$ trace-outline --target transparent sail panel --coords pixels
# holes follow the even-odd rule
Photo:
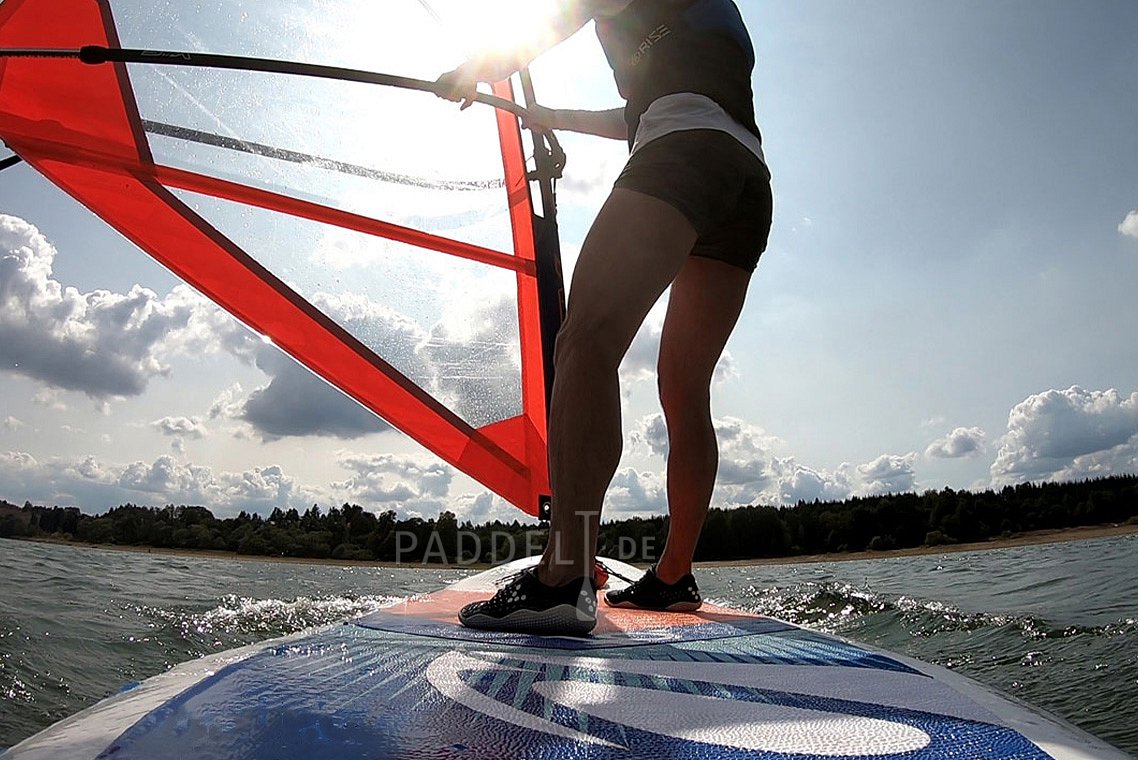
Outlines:
[[[475,427],[507,419],[521,413],[520,349],[517,320],[516,277],[512,272],[381,238],[235,203],[175,190],[177,197],[300,296],[376,354]]]
[[[133,63],[127,69],[149,148],[155,163],[510,255],[516,254],[495,111],[482,105],[463,111],[429,93],[339,80],[263,72]],[[173,190],[176,196],[318,310],[474,427],[521,414],[521,380],[516,273],[505,269],[347,229],[184,190]],[[476,9],[471,2],[407,0],[343,2],[223,1],[202,5],[172,0],[149,3],[111,3],[123,47],[212,53],[341,67],[431,81],[463,60],[478,27],[491,36],[508,6]]]
[[[128,66],[130,81],[156,163],[240,183],[508,253],[514,252],[494,111],[482,105],[463,111],[431,94],[381,86],[292,75],[146,64]],[[259,0],[255,2],[113,4],[123,46],[238,55],[342,67],[433,81],[439,74],[461,61],[464,52],[454,46],[447,12],[460,4],[408,0],[302,3]]]

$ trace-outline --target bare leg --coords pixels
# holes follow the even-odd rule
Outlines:
[[[566,320],[557,338],[555,357],[556,371],[550,413],[550,463],[553,499],[550,539],[538,569],[541,582],[555,586],[592,573],[598,528],[604,495],[618,465],[622,447],[618,366],[648,311],[684,265],[698,235],[684,216],[665,202],[635,191],[615,189],[603,206],[586,239],[573,275]]]
[[[739,317],[751,274],[745,270],[708,258],[690,257],[673,284],[661,340],[658,374],[660,396],[668,432],[667,489],[670,525],[665,549],[657,565],[657,576],[666,583],[673,583],[691,571],[692,558],[710,503],[718,466],[718,450],[710,408],[710,387],[713,374],[726,342]]]

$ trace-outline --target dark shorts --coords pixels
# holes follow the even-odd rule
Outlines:
[[[766,248],[772,222],[773,203],[769,172],[758,158],[729,134],[714,130],[691,130],[671,133],[650,142],[631,157],[615,183],[615,187],[641,192],[664,201],[685,215],[699,235],[691,255],[717,259],[750,272],[754,270],[761,254]]]

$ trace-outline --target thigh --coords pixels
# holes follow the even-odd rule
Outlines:
[[[695,230],[683,214],[662,200],[636,191],[615,188],[605,203],[587,236],[573,273],[564,332],[586,331],[594,341],[601,341],[622,356],[647,313],[686,262],[697,236]]]

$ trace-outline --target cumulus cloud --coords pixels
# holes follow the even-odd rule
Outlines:
[[[654,381],[657,376],[657,364],[663,327],[664,309],[657,306],[649,315],[634,338],[620,366],[620,373],[623,390],[627,393],[629,384],[649,380]],[[737,363],[729,350],[724,350],[714,370],[712,381],[713,385],[738,377]]]
[[[317,294],[312,303],[352,334],[366,338],[365,343],[392,366],[476,427],[520,414],[520,375],[518,342],[512,301],[500,300],[476,304],[424,329],[414,320],[362,296]],[[240,343],[229,341],[235,345],[231,352],[254,363],[271,381],[245,394],[239,387],[227,389],[212,406],[209,415],[248,422],[257,436],[266,441],[292,436],[329,436],[348,440],[390,429],[389,425],[268,342]]]
[[[150,462],[137,461],[125,464],[110,462],[91,456],[76,459],[54,458],[41,461],[25,452],[0,452],[0,478],[20,498],[38,503],[81,506],[86,509],[101,510],[129,502],[153,505],[172,503],[204,505],[220,517],[235,515],[242,510],[267,514],[275,507],[303,509],[315,502],[332,503],[330,492],[301,487],[277,465],[251,468],[240,472],[215,472],[212,468],[179,462],[170,455],[161,456]]]
[[[773,459],[770,465],[772,482],[776,487],[772,492],[772,496],[777,494],[776,498],[755,501],[765,503],[791,505],[803,502],[841,500],[853,495],[855,491],[854,482],[849,465],[843,465],[835,471],[811,468],[798,463],[793,457]]]
[[[13,498],[47,504],[78,505],[86,509],[101,510],[129,502],[154,506],[170,503],[204,505],[220,517],[234,515],[243,510],[267,515],[275,508],[304,510],[315,503],[330,506],[353,502],[373,511],[395,510],[399,515],[432,517],[449,508],[465,519],[518,519],[518,511],[498,497],[485,492],[452,493],[456,472],[449,466],[426,455],[373,455],[339,452],[337,462],[349,474],[344,480],[322,484],[301,484],[278,465],[255,466],[239,471],[222,471],[206,466],[183,462],[170,455],[157,456],[153,461],[115,462],[96,456],[39,459],[23,451],[0,452],[0,480]]]
[[[1118,231],[1122,234],[1134,238],[1138,238],[1138,210],[1134,210],[1129,212],[1123,221],[1118,227]]]
[[[36,394],[37,403],[64,411],[59,391],[77,391],[101,402],[114,398],[141,395],[152,378],[169,375],[169,359],[177,355],[194,356],[225,351],[242,360],[255,362],[273,378],[268,386],[253,393],[244,403],[240,414],[267,438],[316,432],[350,437],[383,428],[382,423],[273,348],[259,340],[236,321],[188,287],[179,285],[164,297],[138,285],[124,295],[102,290],[85,293],[62,285],[51,276],[56,251],[35,227],[15,217],[0,217],[0,368],[32,378],[47,386]],[[175,450],[186,434],[165,426],[158,429],[175,438]],[[350,323],[354,315],[350,308],[341,309]]]
[[[52,410],[62,412],[68,411],[68,406],[60,398],[61,392],[55,389],[47,388],[43,388],[36,393],[33,397],[33,402],[39,405]]]
[[[229,410],[269,440],[287,435],[327,435],[350,438],[387,428],[383,423],[255,335],[189,287],[179,285],[164,297],[138,285],[125,295],[102,290],[84,294],[55,280],[52,271],[56,250],[33,225],[15,217],[0,215],[0,368],[35,380],[47,386],[37,394],[37,403],[65,410],[59,391],[81,392],[103,404],[110,399],[142,395],[152,379],[169,375],[171,357],[198,356],[224,351],[267,372],[271,381],[242,400],[234,400]],[[415,357],[415,347],[425,335],[411,324],[368,305],[364,299],[326,296],[315,305],[333,314],[343,326],[357,334],[373,336],[382,343],[385,358],[412,377],[429,375],[422,360]],[[397,340],[398,332],[414,332],[406,342]]]
[[[743,503],[760,500],[770,495],[777,482],[773,468],[778,458],[776,453],[785,447],[782,441],[760,429],[735,418],[724,418],[715,422],[715,430],[719,444],[720,459],[717,481],[719,491],[731,494],[731,499],[737,503]]]
[[[655,379],[657,362],[663,323],[662,316],[652,311],[635,336],[620,366],[622,386],[641,381]]]
[[[141,395],[153,378],[168,376],[175,356],[196,357],[223,351],[267,374],[269,382],[246,393],[230,388],[226,402],[213,405],[210,417],[237,420],[265,442],[291,436],[324,436],[352,439],[389,429],[388,425],[249,330],[187,286],[179,286],[163,297],[138,285],[125,295],[102,290],[84,294],[55,280],[51,271],[56,251],[35,227],[15,217],[0,215],[0,369],[30,377],[43,385],[38,402],[63,407],[60,391],[79,391],[100,403],[106,412],[109,399]],[[520,376],[518,340],[511,300],[493,299],[468,305],[452,304],[442,319],[429,327],[360,295],[315,293],[310,302],[400,371],[476,427],[513,416],[520,411]]]
[[[925,457],[940,459],[954,459],[977,456],[983,451],[987,433],[977,427],[966,428],[958,427],[947,435],[930,443],[925,452]]]
[[[605,497],[606,519],[621,519],[638,514],[657,514],[667,511],[667,502],[665,478],[662,471],[640,471],[632,467],[622,469],[615,474]]]
[[[8,414],[2,422],[4,428],[10,431],[17,431],[27,426],[26,423],[15,417]]]
[[[1068,480],[1138,471],[1138,392],[1126,396],[1113,389],[1092,392],[1073,386],[1065,390],[1050,390],[1030,396],[1010,411],[1007,429],[990,472],[993,485],[1012,484],[1025,481]]]
[[[351,439],[388,429],[388,425],[269,342],[258,338],[218,308],[202,299],[203,316],[196,319],[177,343],[186,353],[203,350],[206,340],[216,350],[223,350],[245,363],[254,365],[270,379],[267,384],[247,392],[237,383],[220,392],[208,412],[210,419],[227,419],[246,423],[253,436],[267,442],[291,436],[326,436]],[[349,331],[400,346],[405,344],[392,336],[409,329],[405,320],[401,323],[389,313],[371,309],[364,298],[349,297],[337,298],[322,296],[314,300],[315,305],[328,313]],[[412,371],[402,353],[392,348],[389,358],[401,371]]]
[[[861,495],[878,495],[911,491],[915,484],[915,475],[913,467],[917,457],[914,452],[902,455],[882,455],[870,462],[860,465],[856,468],[860,481],[857,491]]]
[[[511,298],[500,298],[485,303],[475,302],[468,308],[459,308],[431,328],[429,336],[417,347],[418,358],[428,366],[431,376],[425,386],[471,425],[480,426],[521,414],[521,379],[520,352],[515,301]]]
[[[264,442],[291,436],[329,436],[344,439],[351,439],[389,429],[386,423],[284,353],[267,343],[256,355],[256,366],[272,378],[267,385],[256,389],[243,399],[235,399],[230,395],[228,402],[215,401],[210,411],[212,416],[224,415],[247,422]],[[222,395],[235,393],[231,387]]]
[[[200,439],[207,435],[207,430],[199,417],[167,416],[152,422],[150,426],[167,436],[194,439]]]
[[[535,521],[519,512],[517,508],[492,492],[483,491],[478,493],[468,494],[450,494],[447,499],[448,509],[457,515],[460,522],[469,521],[476,525],[494,521],[509,522],[516,520],[523,523]]]
[[[207,435],[208,431],[199,417],[167,416],[149,423],[151,427],[157,430],[163,435],[172,439],[172,447],[176,453],[185,453],[185,440],[200,440]]]
[[[800,501],[839,500],[858,495],[874,495],[913,490],[916,480],[914,466],[919,456],[912,452],[900,455],[882,455],[863,465],[843,464],[833,470],[808,467],[786,453],[787,443],[758,427],[736,418],[726,417],[714,421],[719,448],[720,460],[713,506],[729,507],[750,504],[793,505]],[[630,431],[629,440],[635,450],[666,459],[668,452],[667,432],[661,414],[653,414],[640,419]],[[652,511],[658,507],[665,491],[663,481],[649,480],[645,473],[634,472],[638,482],[650,484],[642,487],[644,495],[640,511]],[[641,492],[628,486],[630,476],[626,471],[623,481],[610,490],[610,499],[617,490],[626,510],[633,511],[630,502]]]
[[[196,304],[186,288],[178,289],[165,299],[138,285],[123,295],[99,289],[86,294],[62,285],[51,276],[56,250],[34,226],[16,217],[0,214],[0,368],[27,377],[54,388],[80,392],[96,400],[140,395],[151,379],[168,374],[169,336],[189,326]]]
[[[431,515],[448,508],[448,496],[455,471],[446,464],[425,456],[382,454],[371,455],[341,452],[337,463],[352,474],[343,481],[334,483],[333,487],[353,501],[385,509],[396,508]]]
[[[629,436],[631,444],[635,447],[642,448],[657,456],[666,457],[668,450],[668,439],[666,425],[662,414],[658,413],[643,417],[634,424]]]

